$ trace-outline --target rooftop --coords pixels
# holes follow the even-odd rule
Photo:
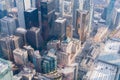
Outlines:
[[[55,22],[60,23],[62,23],[66,21],[66,19],[64,18],[59,17]]]
[[[37,9],[35,8],[30,8],[25,11],[27,12],[31,12]]]
[[[117,68],[118,70],[117,66],[116,66],[109,64],[99,61],[94,64],[94,68],[86,74],[86,77],[90,80],[115,80],[117,72]]]
[[[109,40],[105,43],[105,45],[104,50],[101,52],[98,58],[99,60],[107,62],[113,64],[120,66],[120,56],[119,52],[120,48],[120,41],[114,40],[115,39],[111,40],[113,39]]]
[[[0,58],[0,76],[4,71],[8,70],[9,66],[8,62]]]

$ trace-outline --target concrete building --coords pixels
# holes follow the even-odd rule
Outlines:
[[[28,44],[30,45],[35,49],[40,50],[38,49],[42,48],[43,44],[43,40],[40,32],[40,28],[34,27],[33,27],[29,30],[28,30],[26,35]]]
[[[70,61],[71,57],[69,53],[61,52],[63,51],[60,51],[56,52],[56,53],[58,66],[61,67],[65,66],[71,63]]]
[[[0,20],[1,28],[1,32],[6,34],[7,35],[13,35],[15,33],[16,27],[15,19],[14,18],[6,17],[8,16],[5,17],[1,19]]]
[[[116,13],[113,19],[115,19],[115,21],[113,23],[115,27],[115,28],[119,28],[120,24],[120,9],[117,9],[116,7],[115,12]]]
[[[19,65],[26,65],[28,61],[28,54],[26,50],[17,48],[17,50],[16,48],[13,52],[14,58],[15,63]]]
[[[23,41],[24,46],[27,42],[26,41],[26,36],[27,30],[23,28],[17,28],[15,32],[15,35],[21,37]]]
[[[57,50],[60,49],[60,40],[51,40],[53,41],[49,41],[47,44],[47,49],[50,50],[48,49],[53,49]]]
[[[25,9],[24,4],[24,0],[16,0],[16,5],[18,9],[18,17],[19,27],[26,28],[25,24],[24,11]]]
[[[76,30],[79,40],[80,38],[81,43],[84,43],[87,37],[88,29],[89,23],[88,25],[89,17],[89,12],[85,10],[79,11],[81,10],[77,10],[76,17],[76,27],[75,32]]]
[[[13,77],[12,66],[11,62],[4,60],[0,58],[0,80],[5,80],[9,79],[10,80],[14,80]]]
[[[62,51],[66,53],[71,53],[72,51],[72,47],[73,43],[72,43],[71,39],[67,38],[67,39],[62,41],[61,44],[60,48],[61,50]]]
[[[33,56],[33,63],[37,72],[41,72],[41,64],[42,58],[39,52],[40,51],[34,51],[32,58]]]
[[[63,39],[65,37],[66,31],[66,19],[62,18],[57,18],[59,19],[55,20],[54,31],[54,33],[55,37]]]
[[[27,50],[28,56],[28,61],[33,62],[33,58],[34,50],[31,46],[23,46],[24,49]]]
[[[4,58],[11,60],[13,60],[13,52],[12,51],[17,48],[19,48],[23,46],[23,42],[21,38],[17,36],[12,36],[8,37],[5,37],[0,39],[0,43],[3,55]]]
[[[68,25],[67,27],[66,25],[66,38],[73,38],[73,26],[72,25]]]

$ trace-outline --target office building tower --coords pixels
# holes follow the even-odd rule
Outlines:
[[[33,56],[33,63],[37,72],[41,72],[41,64],[42,58],[39,52],[40,51],[34,51]]]
[[[77,9],[82,10],[83,10],[83,6],[84,0],[74,0],[73,13],[73,28],[75,29],[76,24],[75,26],[76,20],[76,11]]]
[[[113,13],[114,5],[116,1],[117,0],[110,0],[110,1],[107,7],[106,20],[105,18],[106,22],[106,25],[109,27],[111,25],[112,17],[111,17]],[[111,30],[111,27],[110,28]]]
[[[13,60],[13,50],[15,49],[23,46],[23,42],[21,38],[17,36],[12,36],[8,37],[4,37],[0,39],[0,43],[2,51],[3,57],[10,60]]]
[[[88,31],[88,29],[89,23],[88,25],[89,17],[89,12],[85,10],[80,11],[82,10],[77,10],[76,15],[76,29],[75,29],[78,35],[79,40],[80,38],[81,43],[84,43],[86,39]]]
[[[44,40],[48,40],[48,37],[49,39],[51,35],[52,37],[53,31],[54,26],[53,28],[54,24],[55,16],[55,0],[42,0],[41,3],[41,11],[42,25],[42,35],[44,39]]]
[[[13,51],[14,59],[15,63],[19,65],[26,65],[28,61],[28,55],[27,51],[23,49],[18,48]]]
[[[12,66],[11,62],[4,60],[0,58],[0,80],[9,80],[7,79],[11,80],[15,80],[13,78]]]
[[[62,41],[61,40],[60,47],[60,48],[63,52],[70,53],[72,52],[72,46],[73,44],[70,38],[68,38],[66,39]]]
[[[1,28],[1,32],[6,34],[7,35],[13,35],[16,29],[16,25],[15,20],[14,18],[7,17],[3,17],[5,18],[0,19]]]
[[[56,55],[57,57],[57,63],[59,67],[62,67],[67,65],[70,64],[70,54],[65,52],[59,51],[59,53],[58,51]]]
[[[92,28],[93,15],[93,11],[94,7],[93,2],[92,0],[84,0],[83,9],[83,10],[87,10],[89,13],[89,23],[88,23],[89,25],[88,28],[89,26],[88,31],[88,37],[90,35]]]
[[[60,40],[51,40],[53,41],[49,41],[47,44],[47,48],[48,50],[53,49],[57,50],[60,49]]]
[[[31,27],[33,28],[29,28],[31,29],[27,31],[26,35],[28,44],[30,45],[35,49],[39,50],[42,46],[43,42],[40,32],[40,28],[35,27]]]
[[[6,8],[9,13],[11,10],[13,6],[14,8],[13,4],[13,1],[11,0],[5,0]]]
[[[118,27],[116,28],[120,27],[120,9],[117,9],[115,10],[116,14],[114,17],[115,21],[114,22],[114,26],[115,28]]]
[[[32,4],[31,6],[31,0],[24,0],[24,7],[26,11],[28,9],[31,8]]]
[[[27,44],[26,43],[26,36],[27,30],[23,28],[17,28],[15,32],[15,35],[21,37],[23,41],[23,45]]]
[[[55,71],[57,67],[56,62],[56,60],[52,57],[46,56],[42,59],[41,64],[41,72],[44,74],[49,73]]]
[[[61,8],[60,2],[63,0],[55,0],[55,10],[56,12],[60,12],[60,6]]]
[[[24,0],[16,0],[16,5],[18,9],[18,17],[19,27],[26,28],[25,25],[24,10],[25,10],[24,4]]]
[[[62,16],[66,18],[67,20],[67,25],[72,25],[73,23],[73,10],[74,4],[74,0],[63,0],[62,3],[62,7],[61,5],[62,9],[61,8],[62,12]]]
[[[0,19],[7,15],[7,13],[8,13],[6,9],[6,5],[5,0],[0,0]]]
[[[57,18],[59,19],[55,20],[54,31],[54,36],[58,38],[64,38],[65,37],[66,29],[66,19],[62,18]]]
[[[22,47],[26,50],[27,50],[28,56],[28,61],[33,62],[33,58],[34,50],[31,46],[26,46],[26,45]]]
[[[73,36],[73,29],[72,25],[68,25],[66,28],[66,38],[72,38]]]
[[[27,9],[24,13],[25,21],[26,29],[30,29],[32,27],[39,27],[39,23],[38,10],[35,8],[31,8]]]

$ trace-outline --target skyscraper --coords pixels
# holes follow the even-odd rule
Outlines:
[[[66,19],[64,18],[57,18],[59,19],[55,20],[54,33],[54,35],[58,38],[64,38],[66,33]]]
[[[10,60],[13,60],[13,50],[15,49],[23,46],[23,42],[21,38],[17,36],[13,36],[9,37],[4,37],[0,39],[0,43],[2,50],[3,57]]]
[[[1,32],[7,35],[13,35],[16,29],[16,25],[15,20],[14,18],[8,17],[7,16],[1,19],[0,20],[1,28]]]
[[[25,45],[27,43],[26,38],[26,36],[27,30],[23,28],[17,28],[15,34],[17,36],[21,37],[23,41],[23,45]]]
[[[111,17],[113,13],[113,11],[114,5],[116,0],[110,0],[110,2],[108,6],[107,7],[106,20],[105,18],[106,22],[106,24],[109,28],[111,25],[112,17]]]
[[[33,56],[33,63],[37,72],[41,72],[41,65],[42,57],[40,55],[39,51],[34,51]]]
[[[62,4],[61,8],[62,7],[61,11],[62,9],[62,16],[66,18],[67,20],[67,25],[72,25],[73,23],[73,12],[74,8],[73,10],[74,4],[74,0],[63,0]]]
[[[32,27],[39,27],[39,21],[38,14],[38,10],[35,8],[31,8],[27,9],[24,13],[25,21],[26,29],[30,29]]]
[[[45,74],[55,71],[57,67],[56,63],[56,59],[52,57],[48,56],[46,56],[42,59],[41,64],[41,70],[43,74]]]
[[[26,35],[28,44],[32,46],[34,48],[38,50],[42,47],[42,43],[43,43],[42,37],[40,32],[40,28],[33,27],[31,28],[29,29],[31,30],[28,30]]]
[[[85,10],[89,11],[89,23],[88,23],[89,25],[88,28],[89,26],[88,31],[88,37],[90,35],[92,28],[93,15],[93,11],[94,7],[93,2],[92,0],[84,0],[83,6],[83,10]]]
[[[55,6],[54,8],[55,4],[55,0],[42,0],[41,3],[41,11],[42,25],[42,35],[45,41],[46,40],[51,37],[49,36],[52,36],[53,28],[55,17]]]
[[[31,8],[32,4],[31,6],[31,0],[24,0],[24,7],[26,11],[28,9]]]
[[[24,15],[25,6],[24,5],[24,0],[16,0],[16,5],[18,9],[18,15],[19,27],[25,28],[25,24]]]
[[[89,23],[88,25],[89,19],[89,12],[85,10],[80,11],[82,10],[77,10],[76,15],[76,29],[75,29],[78,35],[79,40],[80,38],[81,43],[84,43],[86,39],[88,31],[88,29]]]

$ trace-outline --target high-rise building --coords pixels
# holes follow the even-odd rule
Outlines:
[[[28,9],[31,8],[32,4],[31,6],[31,0],[24,0],[24,7],[26,11]]]
[[[33,56],[33,63],[37,72],[41,72],[41,64],[42,58],[39,52],[40,51],[34,51]]]
[[[73,10],[74,4],[74,0],[63,0],[62,4],[61,8],[62,6],[62,16],[66,18],[67,20],[67,25],[72,25],[73,23],[73,12],[74,8]]]
[[[24,49],[27,50],[28,56],[28,60],[31,62],[33,62],[33,58],[34,50],[31,46],[23,46]]]
[[[113,13],[114,5],[116,1],[117,0],[110,0],[110,1],[107,7],[106,20],[105,18],[106,22],[106,25],[109,27],[111,25],[112,17],[111,17]]]
[[[8,37],[4,37],[0,39],[0,43],[2,51],[3,57],[10,60],[13,60],[13,50],[15,49],[23,46],[23,42],[21,38],[17,36],[12,36]]]
[[[31,8],[27,9],[24,13],[25,21],[26,29],[30,29],[32,27],[39,27],[39,23],[38,10],[35,8]]]
[[[55,17],[55,0],[42,0],[41,3],[41,11],[42,25],[42,35],[45,41],[46,40],[49,38],[50,38],[50,35],[51,37],[53,33],[53,29]]]
[[[11,80],[15,80],[13,78],[12,66],[11,62],[4,60],[0,58],[0,80],[9,80],[7,79]]]
[[[45,56],[45,58],[44,56],[41,62],[41,72],[44,74],[49,73],[55,71],[57,67],[56,63],[57,63],[55,59],[55,58],[49,56]]]
[[[28,61],[28,56],[27,51],[23,49],[18,48],[13,51],[14,59],[15,63],[19,65],[26,65]]]
[[[116,9],[115,11],[116,13],[115,17],[114,15],[115,21],[114,26],[116,27],[120,27],[120,9]]]
[[[0,0],[0,7],[1,5],[0,10],[0,19],[7,15],[6,4],[5,5],[5,0]]]
[[[75,26],[77,25],[75,25],[76,21],[76,10],[78,9],[83,10],[83,6],[84,0],[74,0],[73,13],[73,27],[75,30]]]
[[[77,10],[76,15],[76,29],[75,29],[78,35],[79,40],[80,38],[81,43],[84,43],[86,39],[88,31],[88,29],[89,23],[88,25],[89,19],[89,12],[85,10],[80,11],[82,10]]]
[[[27,28],[25,26],[25,24],[24,11],[25,10],[24,1],[25,0],[16,0],[16,5],[18,9],[18,17],[19,27]]]
[[[72,38],[73,36],[73,29],[72,25],[68,25],[66,28],[66,37],[68,38]]]
[[[23,41],[24,46],[26,43],[26,36],[27,30],[23,28],[17,28],[15,34],[17,36],[21,37]]]
[[[29,28],[31,29],[27,31],[26,35],[28,44],[32,46],[34,48],[38,50],[39,49],[42,47],[43,42],[40,32],[40,28],[35,27],[31,27],[33,28]]]
[[[64,38],[65,37],[66,29],[66,19],[62,18],[57,18],[59,19],[55,20],[54,31],[54,33],[55,37],[60,38]]]
[[[0,19],[1,28],[1,32],[6,34],[7,35],[13,35],[16,29],[16,25],[15,20],[14,18],[7,17],[3,17],[5,18]]]
[[[94,7],[93,2],[92,0],[84,0],[83,9],[83,10],[87,10],[89,13],[89,23],[88,23],[89,25],[88,28],[89,26],[88,31],[88,37],[90,35],[92,28],[93,15],[93,11]]]

